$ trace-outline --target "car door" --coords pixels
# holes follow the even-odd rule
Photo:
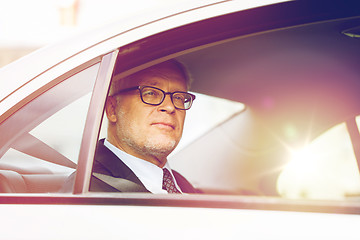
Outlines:
[[[103,238],[114,239],[121,237],[125,239],[158,239],[170,237],[174,239],[236,239],[240,238],[255,239],[323,238],[332,239],[344,238],[356,239],[359,220],[359,207],[357,202],[301,201],[282,199],[273,196],[274,183],[267,196],[244,196],[238,192],[218,191],[202,195],[159,195],[128,193],[92,193],[88,190],[94,153],[101,129],[104,103],[111,81],[163,61],[174,58],[199,64],[205,63],[191,56],[209,58],[201,54],[212,47],[269,31],[328,19],[329,15],[324,14],[316,15],[312,12],[302,12],[288,3],[260,8],[237,11],[235,7],[240,1],[226,1],[222,4],[211,4],[205,7],[182,12],[117,33],[109,35],[85,47],[29,79],[3,100],[0,130],[2,137],[0,141],[2,184],[20,184],[15,186],[3,186],[4,191],[0,196],[0,207],[3,217],[0,221],[3,236],[9,239],[29,238],[34,239],[76,239],[80,238],[95,239]],[[236,101],[235,111],[241,120],[249,120],[252,112],[246,111],[239,100],[237,79],[222,89],[225,79],[199,78],[199,82],[194,84],[192,91],[223,99]],[[188,149],[195,148],[192,155],[203,161],[219,156],[208,150],[216,150],[220,153],[228,152],[226,148],[215,148],[226,141],[217,141],[213,149],[209,148],[211,142],[205,139],[205,150],[200,151],[194,143]],[[59,193],[68,176],[74,173],[76,168],[76,176],[73,192]],[[231,123],[224,132],[236,133]],[[201,73],[203,69],[194,67],[193,72]],[[231,114],[221,120],[234,119]],[[189,169],[187,174],[197,180]],[[226,72],[226,65],[218,72]],[[237,181],[228,181],[237,187]],[[208,171],[208,177],[214,172]]]

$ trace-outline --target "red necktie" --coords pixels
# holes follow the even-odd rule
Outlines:
[[[163,184],[162,189],[166,190],[169,193],[181,193],[176,187],[173,179],[171,174],[170,173],[168,169],[164,168],[163,169]]]

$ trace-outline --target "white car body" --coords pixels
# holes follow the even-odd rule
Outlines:
[[[180,196],[139,194],[93,193],[88,191],[93,159],[103,114],[104,104],[118,55],[138,51],[143,45],[145,50],[150,52],[150,59],[137,60],[120,74],[125,75],[167,59],[181,56],[196,49],[195,45],[178,50],[171,50],[169,54],[152,55],[152,49],[148,50],[146,45],[150,38],[171,30],[176,31],[191,24],[259,7],[286,1],[240,1],[189,1],[183,4],[176,4],[171,8],[156,10],[146,14],[140,13],[133,18],[123,19],[104,27],[57,44],[46,47],[5,67],[0,70],[0,159],[12,145],[17,145],[19,136],[26,136],[31,126],[27,126],[24,117],[31,112],[27,108],[28,104],[36,104],[37,99],[47,102],[58,100],[53,94],[46,95],[47,91],[57,87],[86,68],[98,74],[94,77],[94,87],[89,86],[89,91],[93,91],[91,96],[77,162],[73,165],[78,169],[73,193],[0,193],[1,230],[0,239],[166,239],[309,239],[359,239],[357,228],[360,223],[360,205],[356,200],[346,201],[308,201],[281,199],[277,197],[253,196],[238,196],[222,194],[208,195],[184,195]],[[18,126],[25,129],[5,132],[11,125],[5,124],[22,111],[25,115],[19,115]],[[227,42],[233,36],[198,44],[199,48],[220,41]],[[265,28],[243,35],[250,36],[272,31]],[[287,29],[293,25],[280,26],[279,29]],[[294,25],[309,24],[299,22]]]

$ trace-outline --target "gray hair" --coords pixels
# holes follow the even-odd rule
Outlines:
[[[184,79],[186,84],[187,90],[189,90],[191,86],[192,80],[187,70],[183,64],[178,61],[174,59],[169,60],[150,67],[130,75],[124,78],[114,81],[111,85],[109,95],[110,96],[122,89],[125,82],[130,81],[138,77],[139,75],[161,71],[161,69],[173,69],[178,72],[182,75]]]

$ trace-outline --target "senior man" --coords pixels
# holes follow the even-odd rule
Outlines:
[[[193,193],[197,192],[185,178],[171,169],[167,160],[168,155],[173,151],[181,139],[186,112],[191,106],[195,96],[187,92],[189,83],[189,79],[182,65],[174,59],[151,67],[113,83],[105,108],[108,121],[108,127],[107,138],[99,142],[95,156],[93,168],[93,175],[90,185],[90,191],[103,191],[167,193]]]

